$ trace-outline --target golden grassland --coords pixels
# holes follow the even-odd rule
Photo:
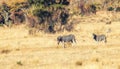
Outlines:
[[[120,69],[120,20],[115,20],[116,18],[111,14],[107,12],[98,12],[97,15],[93,16],[85,17],[78,17],[77,18],[79,21],[72,32],[67,32],[52,34],[45,34],[42,32],[37,33],[35,36],[32,36],[28,35],[28,31],[25,27],[24,25],[17,26],[10,28],[6,28],[0,27],[0,69]],[[61,43],[59,46],[57,44],[56,37],[60,35],[64,35],[65,34],[74,34],[76,37],[77,43],[72,46],[69,44],[65,44],[67,45],[66,47],[68,48],[63,48]],[[93,40],[92,37],[92,33],[103,34],[107,35],[107,42],[106,44],[102,42],[98,43]],[[110,20],[107,19],[114,19],[111,24],[107,24],[105,23]],[[117,17],[120,16],[120,14],[118,13],[116,13]],[[107,34],[108,29],[111,29],[111,32],[108,32]],[[75,15],[73,18],[74,20],[76,17]]]
[[[25,2],[27,0],[0,0],[0,4],[5,3],[10,6],[12,6],[16,3]]]

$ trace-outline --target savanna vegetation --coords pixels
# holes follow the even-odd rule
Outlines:
[[[120,0],[0,0],[0,69],[120,69]],[[71,40],[71,38],[65,38],[66,35],[70,35],[71,34],[75,35],[76,43],[65,42],[66,41]],[[59,37],[59,40],[56,39]],[[56,42],[59,41],[60,43]],[[64,40],[63,38],[64,35]]]
[[[70,19],[74,16],[78,16],[77,15],[82,17],[85,16],[96,15],[96,12],[103,10],[108,11],[112,11],[119,12],[120,10],[120,1],[118,0],[101,0],[103,1],[92,0],[86,1],[88,0],[80,0],[76,1],[68,0],[23,0],[19,1],[11,1],[10,3],[6,1],[1,1],[0,10],[0,25],[5,25],[9,27],[10,27],[14,24],[19,25],[17,24],[28,23],[27,25],[29,26],[29,32],[31,35],[31,32],[34,33],[36,32],[36,30],[38,31],[42,30],[41,31],[52,33],[59,32],[65,30],[69,31],[73,30],[74,20]],[[34,32],[33,28],[36,29],[35,31]]]

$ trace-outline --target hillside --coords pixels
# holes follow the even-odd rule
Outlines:
[[[69,24],[69,23],[73,23],[73,29],[70,31],[65,30],[60,32],[58,31],[55,33],[47,33],[43,31],[40,31],[34,34],[35,35],[30,35],[29,32],[32,28],[27,28],[27,26],[24,22],[17,25],[18,24],[13,24],[12,27],[2,26],[0,28],[0,69],[120,69],[120,12],[111,11],[107,11],[102,9],[102,10],[97,11],[96,14],[86,14],[82,16],[79,14],[75,12],[79,12],[77,11],[71,11],[70,17],[68,19],[68,26]],[[63,44],[61,42],[59,46],[57,43],[57,37],[61,35],[67,35],[69,34],[74,34],[76,38],[77,42],[73,43],[73,47],[70,43],[66,43],[66,48],[63,48]],[[101,42],[96,42],[93,38],[93,33],[98,34],[102,34],[106,35],[107,39],[107,43]],[[15,3],[16,2],[20,2],[23,0],[15,0]],[[10,1],[6,0],[4,0],[5,1],[10,4]],[[30,7],[29,10],[33,9],[33,5],[31,9]],[[12,3],[14,0],[11,0],[11,5]],[[104,1],[102,0],[95,0],[98,1]],[[33,15],[30,16],[34,17]],[[72,6],[71,9],[73,8]]]

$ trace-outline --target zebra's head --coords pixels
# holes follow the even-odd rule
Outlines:
[[[93,34],[93,39],[96,39],[97,35],[93,33],[92,36]]]
[[[62,43],[62,36],[58,36],[57,38],[58,44],[58,46],[61,41]]]

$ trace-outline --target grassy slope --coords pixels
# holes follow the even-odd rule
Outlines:
[[[96,16],[84,17],[73,17],[76,18],[79,20],[82,19],[75,27],[75,31],[71,32],[58,33],[54,35],[50,34],[49,35],[47,34],[39,33],[35,36],[29,36],[27,30],[22,26],[14,27],[10,29],[6,28],[0,28],[1,29],[0,33],[0,69],[44,69],[88,69],[120,69],[120,42],[119,44],[120,38],[120,25],[119,21],[115,21],[111,23],[113,24],[107,25],[106,26],[105,21],[103,22],[102,23],[101,19],[104,20],[108,17],[108,14],[110,17],[110,13],[107,12],[107,14],[104,12],[98,12]],[[59,46],[57,45],[56,38],[59,35],[68,34],[70,33],[75,34],[77,41],[77,43],[72,47],[68,44],[67,48],[65,49],[61,46],[62,44]],[[103,33],[107,35],[108,44],[100,43],[96,43],[92,38],[92,33],[94,32],[99,34]],[[110,28],[111,29],[111,33],[106,34],[106,30]],[[16,63],[19,62],[20,60],[23,65],[22,66]],[[118,12],[117,16],[119,16],[120,15]],[[8,50],[6,53],[5,50]]]
[[[28,30],[23,27],[25,26],[21,26],[10,28],[12,29],[4,28],[0,27],[0,55],[0,69],[81,69],[120,69],[120,42],[120,21],[115,21],[111,23],[113,24],[107,25],[105,24],[107,21],[106,17],[107,18],[110,20],[114,20],[118,17],[120,17],[120,14],[118,13],[116,17],[112,14],[108,12],[102,11],[103,12],[98,12],[96,16],[82,17],[83,18],[74,16],[75,20],[77,18],[78,21],[80,21],[75,27],[75,31],[71,32],[66,32],[53,35],[51,33],[51,35],[40,33],[39,33],[35,36],[29,36],[28,34]],[[75,34],[77,41],[76,45],[75,43],[74,46],[75,47],[67,46],[66,50],[65,48],[64,50],[61,45],[59,46],[57,45],[56,38],[59,35],[68,34],[70,33]],[[96,43],[92,38],[92,33],[94,32],[99,34],[103,33],[107,35],[108,44],[100,43]],[[6,3],[9,3],[10,5],[14,2],[23,1],[21,0],[12,0]],[[111,29],[111,33],[106,34],[106,31],[110,28]],[[24,66],[20,66],[20,65],[16,63],[19,62],[20,60],[23,65]],[[5,0],[3,1],[7,1],[9,0]]]

